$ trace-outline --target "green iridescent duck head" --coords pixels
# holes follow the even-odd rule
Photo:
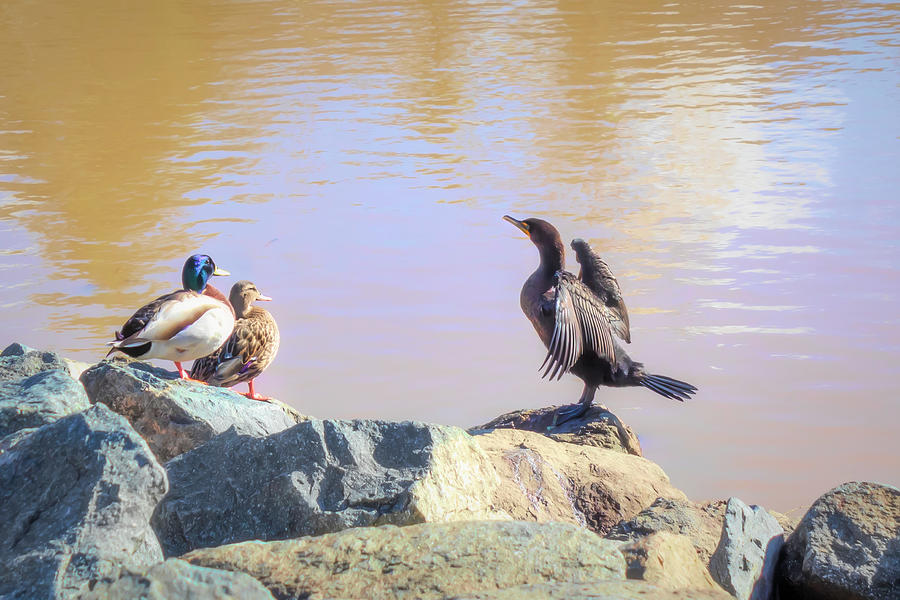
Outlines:
[[[205,290],[208,281],[211,276],[220,276],[231,274],[223,269],[217,268],[213,260],[210,256],[202,254],[196,254],[189,257],[185,263],[182,272],[182,282],[184,290],[191,290],[201,293]]]

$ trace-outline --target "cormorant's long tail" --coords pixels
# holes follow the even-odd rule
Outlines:
[[[663,396],[674,400],[683,401],[688,399],[697,392],[697,388],[690,384],[666,376],[651,374],[645,374],[639,380],[639,384]]]

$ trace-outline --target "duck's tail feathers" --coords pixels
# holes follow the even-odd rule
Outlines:
[[[107,345],[112,346],[106,356],[107,358],[117,350],[134,358],[141,356],[150,350],[151,346],[151,342],[141,338],[131,338],[127,339],[123,339],[107,342]],[[117,331],[117,337],[119,336]]]
[[[662,375],[646,374],[639,379],[639,384],[665,397],[682,402],[691,398],[698,390],[694,385]]]

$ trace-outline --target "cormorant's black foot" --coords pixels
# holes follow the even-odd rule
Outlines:
[[[555,413],[552,424],[548,427],[548,431],[564,423],[582,416],[587,412],[591,405],[590,402],[584,403],[579,403],[581,402],[564,407],[560,407]]]

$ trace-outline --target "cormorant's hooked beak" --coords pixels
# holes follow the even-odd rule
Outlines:
[[[508,215],[504,215],[502,219],[512,224],[522,231],[527,236],[530,238],[530,228],[528,224],[513,218]]]
[[[226,270],[216,267],[212,274],[212,275],[217,276],[229,276],[230,272],[226,271]]]

